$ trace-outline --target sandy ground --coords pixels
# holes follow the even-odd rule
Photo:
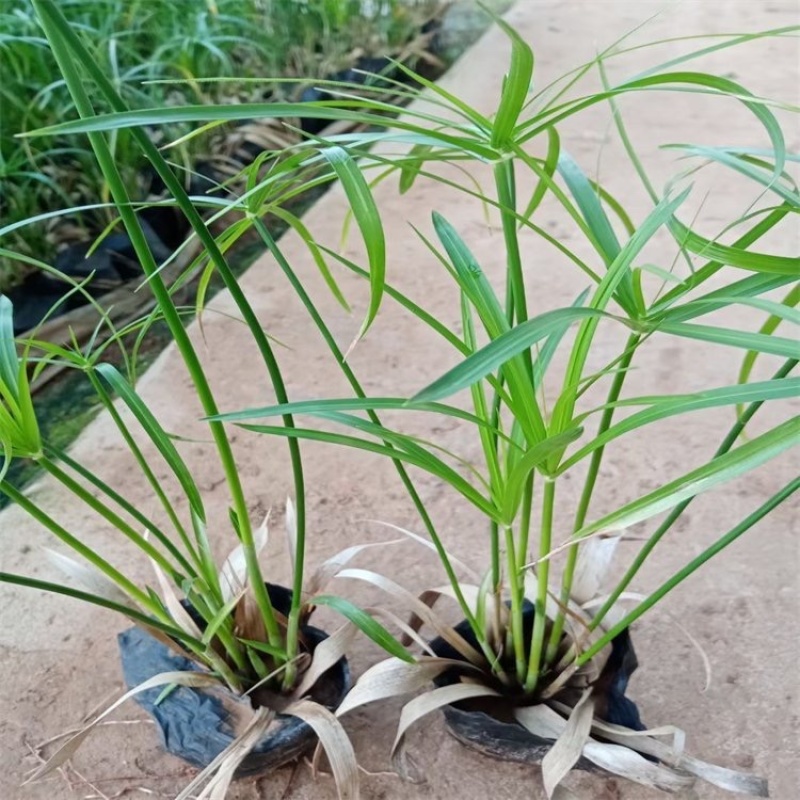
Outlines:
[[[797,797],[797,511],[786,505],[673,594],[634,634],[642,667],[630,689],[650,725],[675,723],[688,730],[690,751],[705,759],[769,776],[774,799]],[[30,747],[67,730],[122,688],[114,641],[121,620],[67,600],[2,586],[0,593],[0,799],[174,797],[192,771],[160,751],[150,725],[134,705],[126,708],[81,751],[69,782],[63,775],[20,789],[21,778],[36,764]],[[636,40],[654,40],[689,34],[757,30],[797,23],[798,3],[789,2],[520,2],[507,18],[536,48],[538,86],[567,71],[662,9]],[[405,785],[385,772],[398,706],[394,703],[357,712],[346,722],[364,767],[364,798],[543,798],[536,769],[498,764],[471,754],[446,735],[441,719],[434,716],[412,735],[411,749],[428,778],[422,786]],[[369,456],[305,446],[309,491],[311,565],[354,541],[381,541],[389,534],[368,520],[379,519],[418,528],[412,509],[389,465]],[[429,213],[436,208],[456,224],[492,277],[502,274],[500,233],[487,229],[479,207],[462,196],[425,183],[401,198],[393,182],[376,190],[388,229],[391,279],[445,322],[456,324],[459,310],[449,284],[406,227],[409,220],[429,230]],[[595,514],[646,491],[706,456],[729,425],[729,414],[715,413],[686,417],[677,429],[656,426],[641,441],[611,449]],[[624,102],[632,138],[642,150],[658,186],[675,170],[674,156],[649,145],[656,142],[761,143],[759,130],[732,103],[709,113],[706,99],[658,95]],[[291,347],[280,354],[293,398],[347,394],[341,379],[270,258],[264,257],[249,270],[242,282],[268,330]],[[452,363],[448,350],[388,303],[380,321],[354,354],[353,364],[371,393],[388,395],[419,387]],[[788,480],[798,462],[782,458],[744,483],[733,483],[698,502],[642,574],[637,588],[651,588]],[[687,341],[663,338],[643,352],[629,392],[686,391],[735,380],[735,359]],[[207,314],[208,363],[224,409],[270,402],[264,376],[242,327],[224,315]],[[608,109],[599,109],[562,130],[564,144],[586,169],[598,173],[638,217],[648,205],[618,146],[611,142]],[[797,44],[788,40],[750,45],[732,57],[717,53],[705,59],[702,67],[742,79],[752,91],[791,101],[797,99]],[[237,433],[235,442],[255,517],[271,506],[279,514],[290,487],[284,444]],[[496,29],[491,31],[444,77],[442,84],[490,114],[506,63],[508,44]],[[197,435],[197,406],[175,352],[169,348],[142,380],[139,388],[169,430]],[[116,439],[108,418],[103,415],[87,428],[72,451],[110,481],[117,481],[146,509],[155,505]],[[42,481],[30,491],[62,521],[138,577],[150,569],[50,481]],[[585,279],[539,242],[526,236],[523,250],[533,285],[534,309],[565,305],[585,286]],[[448,543],[462,558],[476,563],[486,536],[479,520],[428,477],[418,483]],[[51,576],[38,550],[48,537],[19,510],[11,507],[0,515],[2,570]],[[282,243],[288,257],[307,281],[341,343],[349,343],[357,328],[366,293],[361,283],[342,274],[342,285],[357,306],[353,317],[343,314],[326,294],[301,243],[289,236]],[[239,786],[231,794],[236,799],[335,798],[332,781],[301,767]],[[363,562],[417,589],[443,582],[437,567],[413,544],[365,556]],[[210,446],[200,443],[185,449],[197,469],[222,552],[230,546],[225,489],[216,471],[204,461]],[[308,213],[305,221],[320,239],[335,246],[346,203],[335,188]],[[711,231],[742,210],[734,179],[720,173],[717,189],[701,214]],[[614,781],[579,777],[571,783],[580,798],[647,800],[656,794]],[[666,44],[655,51],[639,51],[610,65],[612,81],[684,51],[685,45]],[[705,692],[702,660],[674,621],[678,620],[701,643],[714,672]],[[439,420],[436,435],[471,456],[475,446]],[[360,643],[351,660],[357,674],[379,656],[374,645]],[[558,237],[574,237],[568,223],[543,209],[543,224]],[[271,577],[284,581],[288,574],[278,541]],[[797,239],[771,240],[773,252],[796,253]],[[220,294],[213,310],[231,312],[230,298]],[[352,586],[357,601],[376,602],[368,591]],[[697,796],[711,800],[724,794],[701,786]],[[414,420],[415,429],[430,433],[431,420]],[[603,331],[601,341],[612,347],[616,333]],[[790,150],[798,147],[798,127],[792,127]],[[752,325],[745,314],[728,323]],[[561,499],[572,502],[568,484]]]

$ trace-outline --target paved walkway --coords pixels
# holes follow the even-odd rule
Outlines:
[[[798,651],[793,641],[797,614],[796,541],[790,509],[783,509],[674,595],[635,634],[642,668],[631,689],[652,725],[676,723],[688,730],[690,751],[705,759],[769,775],[775,799],[789,800],[798,781],[791,754]],[[87,785],[70,786],[61,776],[40,786],[18,788],[24,772],[35,764],[27,746],[65,731],[121,688],[113,635],[123,626],[115,617],[54,597],[0,586],[0,797],[38,800],[104,796]],[[663,7],[669,8],[635,37],[638,42],[686,34],[759,30],[798,22],[796,2],[686,2],[673,6],[649,2],[519,2],[506,18],[535,47],[537,87],[580,64]],[[413,512],[389,466],[366,456],[307,446],[311,564],[354,541],[378,541],[389,537],[371,518],[417,528]],[[487,229],[479,205],[429,182],[401,197],[393,181],[379,187],[376,195],[388,226],[390,278],[442,320],[456,325],[459,309],[448,282],[412,234],[408,221],[427,229],[434,208],[456,224],[492,276],[502,275],[500,235]],[[363,776],[364,798],[518,799],[543,796],[534,769],[496,764],[467,753],[446,735],[440,719],[432,717],[412,738],[411,748],[429,782],[409,787],[382,773]],[[179,762],[159,752],[150,726],[133,706],[117,716],[132,723],[104,728],[76,758],[76,768],[109,797],[128,787],[127,797],[173,797],[189,774]],[[674,156],[649,147],[655,142],[759,143],[753,123],[731,103],[710,112],[708,99],[656,94],[623,103],[634,143],[644,152],[657,186],[675,169]],[[345,386],[270,257],[263,257],[244,275],[243,284],[270,333],[290,347],[279,352],[293,398],[346,393]],[[388,303],[378,323],[351,360],[371,392],[384,395],[419,387],[450,364],[450,354]],[[679,431],[656,427],[644,447],[615,448],[608,460],[607,505],[635,496],[709,452],[729,422],[725,413],[688,417]],[[735,484],[700,502],[642,576],[642,587],[653,586],[786,481],[794,466],[784,459],[743,485]],[[258,360],[243,327],[222,314],[233,311],[228,296],[217,296],[205,318],[209,367],[224,409],[264,403],[271,399]],[[689,341],[663,340],[644,352],[631,391],[685,390],[734,381],[737,364]],[[607,108],[602,108],[563,128],[563,142],[589,172],[598,168],[607,185],[641,218],[649,206],[612,135]],[[720,52],[706,59],[702,67],[737,76],[754,92],[796,101],[797,45],[787,41],[749,45],[732,58]],[[508,55],[508,42],[493,29],[441,81],[486,114],[493,111]],[[271,506],[279,512],[290,488],[283,444],[236,433],[236,444],[255,517]],[[168,348],[138,386],[169,430],[199,436],[198,411],[175,351]],[[115,439],[108,417],[100,415],[74,445],[74,453],[111,481],[117,480],[143,508],[156,505]],[[528,271],[537,279],[530,299],[536,310],[563,305],[585,287],[585,280],[541,243],[526,236],[523,250]],[[69,527],[140,577],[150,569],[48,480],[30,489]],[[39,549],[48,537],[15,508],[0,513],[1,569],[51,577]],[[288,235],[281,245],[314,294],[342,344],[353,339],[365,304],[364,286],[343,274],[341,284],[356,306],[353,316],[345,316],[325,292],[302,243]],[[486,541],[483,526],[431,480],[421,480],[422,491],[453,550],[475,564]],[[363,764],[372,774],[385,771],[398,708],[396,703],[355,713],[348,723]],[[331,779],[312,780],[308,769],[237,787],[234,798],[334,798]],[[442,583],[442,576],[421,550],[405,545],[364,559],[414,589]],[[222,553],[230,546],[225,489],[214,469],[203,462],[212,449],[202,442],[186,449],[197,469]],[[336,247],[345,205],[341,191],[333,189],[306,215],[305,222],[320,240]],[[734,180],[720,173],[721,183],[702,213],[713,230],[742,209]],[[636,73],[686,49],[670,43],[654,51],[640,50],[609,65],[611,80]],[[636,788],[579,778],[575,785],[581,798],[641,800],[657,796]],[[713,669],[713,682],[705,693],[702,662],[673,621],[678,619],[701,643]],[[543,209],[542,224],[565,240],[574,235],[566,221]],[[378,656],[374,647],[362,643],[352,659],[357,673]],[[444,442],[471,451],[457,430],[439,430]],[[288,578],[279,543],[272,578]],[[771,241],[774,251],[792,252],[793,241]],[[353,587],[358,601],[376,602],[363,588]],[[723,795],[704,789],[700,796],[713,800]]]

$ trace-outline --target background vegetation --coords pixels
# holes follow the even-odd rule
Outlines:
[[[131,108],[206,103],[235,103],[301,95],[303,83],[271,84],[253,80],[268,77],[315,79],[331,75],[379,56],[411,57],[417,35],[440,3],[434,0],[131,0],[65,0],[60,6],[105,74],[113,76],[117,89]],[[3,80],[0,84],[0,229],[53,210],[108,202],[110,192],[86,142],[82,144],[56,136],[32,140],[14,138],[19,133],[51,125],[75,116],[74,108],[47,42],[37,22],[29,0],[5,0],[0,13],[0,56]],[[110,209],[96,208],[79,217],[53,218],[0,233],[2,248],[51,263],[58,245],[101,232],[116,214]],[[114,158],[132,196],[144,200],[161,189],[126,131],[118,133],[111,142]],[[216,128],[205,135],[193,137],[168,150],[170,159],[186,173],[211,154],[224,159],[226,131]],[[20,261],[0,256],[0,291],[20,280],[26,268]],[[157,143],[171,141],[184,133],[180,125],[152,132]],[[227,78],[217,84],[209,78]]]

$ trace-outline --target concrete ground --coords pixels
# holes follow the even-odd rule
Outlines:
[[[777,800],[797,797],[797,624],[798,609],[797,508],[787,504],[671,595],[634,633],[641,667],[630,689],[649,725],[677,724],[688,732],[688,750],[703,759],[768,776]],[[114,635],[125,625],[113,615],[28,590],[0,587],[0,798],[11,800],[174,797],[193,772],[159,750],[152,727],[132,704],[92,738],[75,759],[73,771],[21,789],[20,780],[37,763],[31,748],[69,729],[122,688]],[[642,42],[693,34],[755,31],[798,23],[798,3],[787,0],[664,3],[519,0],[506,18],[534,47],[539,88],[655,15],[632,41]],[[466,751],[446,734],[440,717],[433,716],[411,735],[411,750],[428,779],[423,785],[404,785],[388,772],[388,755],[399,706],[393,702],[355,712],[346,722],[364,769],[363,798],[461,800],[543,798],[537,769],[496,763]],[[351,543],[391,538],[373,519],[420,528],[391,466],[370,456],[304,445],[308,473],[310,528],[309,564],[313,564]],[[458,308],[452,287],[407,226],[410,221],[430,231],[430,211],[436,208],[456,225],[492,277],[502,274],[500,233],[487,227],[479,204],[425,181],[402,197],[392,180],[375,190],[388,230],[390,279],[447,323],[457,324]],[[660,94],[624,99],[623,112],[657,186],[683,167],[672,152],[655,149],[660,143],[763,144],[763,134],[733,102],[713,104],[703,96]],[[705,458],[730,424],[730,412],[699,413],[610,449],[594,515],[641,494]],[[264,256],[241,279],[267,330],[290,347],[279,354],[293,398],[346,394],[346,387],[270,257]],[[785,458],[698,501],[640,576],[636,589],[652,588],[786,482],[797,471],[797,459]],[[372,332],[354,353],[351,362],[371,393],[390,396],[420,387],[452,363],[448,351],[389,302]],[[205,317],[208,368],[226,410],[270,402],[266,381],[244,327],[222,313],[234,310],[230,299],[222,293]],[[629,388],[630,393],[691,390],[734,382],[739,364],[729,352],[665,336],[643,351]],[[608,108],[599,108],[562,128],[563,144],[590,174],[596,172],[640,220],[649,206],[612,132]],[[797,40],[788,38],[710,54],[698,67],[740,79],[752,92],[797,102]],[[279,515],[290,488],[284,443],[234,432],[235,445],[255,518],[270,507]],[[168,430],[201,437],[196,403],[176,353],[170,347],[144,377],[138,388]],[[493,111],[510,47],[499,30],[490,30],[441,81],[486,114]],[[156,506],[104,414],[83,432],[72,452],[146,509]],[[565,305],[585,287],[587,280],[539,240],[524,234],[523,248],[534,310]],[[98,521],[47,479],[29,490],[67,526],[142,579],[150,570]],[[480,567],[486,533],[480,520],[432,479],[420,478],[421,491],[452,550]],[[15,507],[0,513],[1,570],[53,577],[39,550],[49,537]],[[282,242],[285,253],[311,288],[340,343],[350,343],[365,305],[365,289],[357,280],[338,275],[356,310],[345,316],[326,293],[300,240],[288,235]],[[303,766],[234,788],[235,800],[335,798],[332,780]],[[442,574],[422,549],[406,544],[366,555],[362,562],[415,589],[442,583]],[[204,442],[183,448],[200,475],[200,482],[222,553],[230,546],[226,492]],[[747,202],[731,175],[718,170],[714,192],[700,211],[700,229],[714,231],[742,212]],[[335,187],[304,218],[319,240],[336,247],[346,203]],[[579,798],[602,800],[647,800],[660,795],[617,781],[579,776],[570,783]],[[609,62],[610,78],[616,81],[688,50],[686,44],[668,43]],[[414,427],[471,456],[478,453],[450,424],[414,419]],[[567,219],[544,207],[539,223],[564,241],[576,236]],[[359,643],[351,661],[357,674],[380,656],[374,645]],[[772,252],[797,253],[796,231],[766,242]],[[680,626],[700,643],[712,668],[711,684],[705,691],[702,660]],[[279,540],[269,576],[280,583],[288,574]],[[617,343],[616,331],[601,329],[601,350]],[[798,151],[798,125],[788,122],[789,150]],[[701,785],[697,797],[715,800],[724,794]],[[378,600],[361,587],[352,587],[357,602]],[[752,327],[755,319],[744,313],[726,322]],[[567,507],[574,500],[568,483],[561,497]],[[657,247],[648,258],[668,267]],[[348,252],[360,256],[354,236]],[[191,332],[202,348],[197,324]]]

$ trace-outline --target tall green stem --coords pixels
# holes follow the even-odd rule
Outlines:
[[[568,549],[561,585],[560,604],[551,632],[544,661],[549,664],[555,659],[563,632],[566,616],[566,610],[570,597],[580,544],[576,543]],[[601,435],[610,427],[615,409],[613,405],[619,398],[632,358],[641,338],[640,334],[634,333],[629,336],[623,356],[608,392],[607,403],[600,420],[597,435]],[[605,447],[599,447],[593,452],[574,521],[573,532],[578,530],[584,525],[599,472]]]
[[[358,398],[366,398],[366,394],[328,327],[299,279],[267,228],[260,220],[256,219],[253,224],[306,309]],[[440,538],[431,518],[404,465],[398,459],[391,459],[421,519],[436,550],[463,614],[478,638],[479,643],[483,641],[483,633],[472,610],[466,600],[443,543]],[[377,425],[381,424],[379,416],[372,410],[367,410],[367,414],[371,421]],[[384,442],[388,448],[394,449],[390,442]]]
[[[204,372],[168,290],[161,277],[105,138],[99,133],[88,133],[90,142],[149,284],[194,384],[197,395],[207,416],[216,416],[218,410]],[[82,118],[93,116],[94,110],[75,63],[80,62],[90,71],[101,92],[117,111],[126,109],[113,86],[96,66],[52,0],[32,0],[77,110]],[[247,506],[232,451],[222,423],[209,423],[238,519],[250,584],[264,621],[269,643],[276,648],[282,648],[283,640],[260,572]],[[134,130],[133,134],[186,214],[217,266],[222,263],[221,273],[236,300],[242,302],[243,296],[213,238],[176,177],[143,131]],[[263,338],[270,355],[269,343],[245,300],[243,313],[256,338]],[[302,501],[298,495],[298,532],[304,519]],[[294,454],[298,446],[294,443],[293,462],[300,460]],[[268,361],[272,378],[274,365]]]
[[[691,503],[694,497],[690,497],[680,503],[671,511],[658,528],[643,546],[622,578],[590,622],[590,630],[595,630],[600,624],[633,579],[654,548]],[[737,440],[750,420],[762,405],[764,401],[757,401],[749,405],[731,428],[715,453],[714,459],[728,452]],[[773,376],[773,380],[784,378],[800,363],[797,359],[788,359]]]
[[[520,324],[528,319],[527,302],[525,292],[525,286],[516,223],[516,192],[514,166],[512,159],[504,159],[496,164],[494,168],[495,183],[500,207],[501,219],[507,256],[508,277],[512,294],[515,323]],[[530,352],[526,351],[527,355],[526,365],[530,370],[531,362]]]
[[[716,555],[794,493],[800,489],[800,478],[795,478],[765,503],[680,570],[612,627],[588,649],[579,655],[575,662],[579,666],[587,662],[614,638],[665,596],[669,592],[704,564]]]
[[[538,564],[537,575],[537,594],[535,602],[535,614],[527,674],[524,687],[526,694],[533,693],[538,682],[542,661],[547,620],[546,613],[550,562],[548,556],[551,550],[553,517],[556,481],[545,479],[543,494],[542,519],[540,534],[539,559],[545,559]]]

